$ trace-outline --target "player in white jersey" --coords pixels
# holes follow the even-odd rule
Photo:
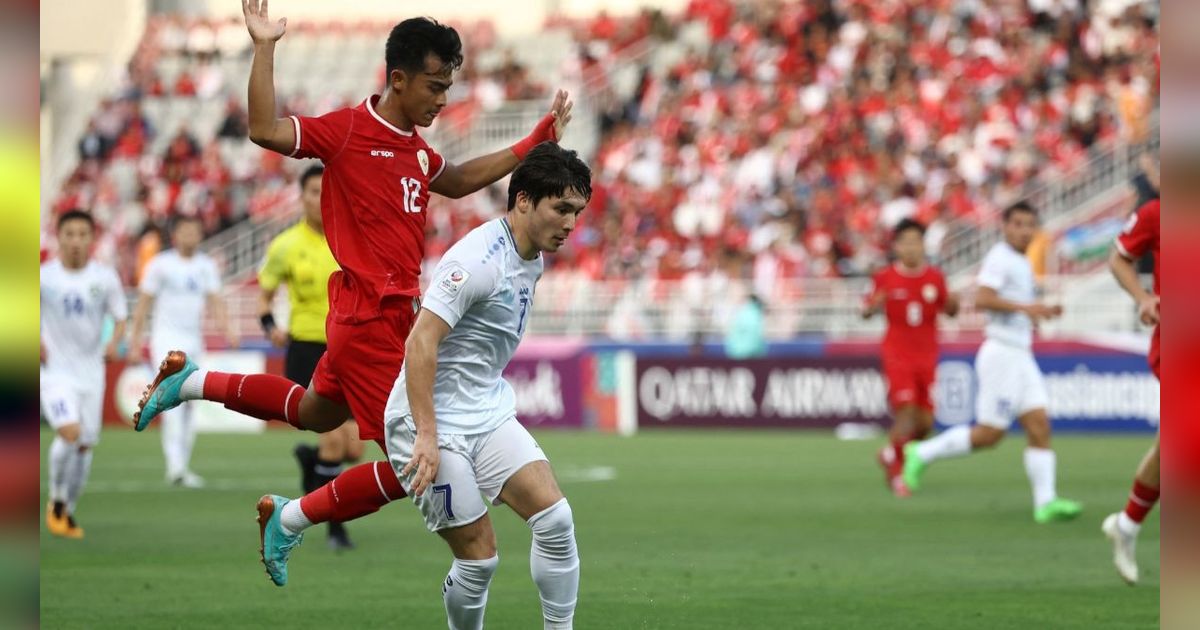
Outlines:
[[[56,433],[48,453],[50,503],[47,509],[47,527],[51,534],[81,539],[85,534],[74,518],[75,507],[88,478],[94,449],[99,440],[105,381],[105,360],[116,359],[127,316],[126,299],[118,276],[112,268],[89,259],[95,231],[94,219],[85,212],[74,210],[62,214],[57,225],[58,257],[42,265],[40,271],[41,364],[40,401],[44,416]],[[115,323],[112,339],[104,347],[102,335],[106,317],[112,317]]]
[[[542,252],[556,252],[564,243],[591,195],[590,170],[574,153],[548,141],[533,148],[510,176],[507,215],[474,229],[446,252],[436,269],[407,342],[404,362],[390,395],[385,411],[385,438],[390,461],[397,476],[421,512],[429,529],[447,540],[454,559],[443,585],[443,597],[451,630],[482,629],[489,585],[498,563],[495,535],[481,493],[494,504],[505,503],[527,522],[532,530],[531,573],[540,592],[545,628],[571,628],[578,591],[579,565],[571,510],[540,447],[517,420],[514,390],[501,376],[528,327],[536,285],[543,271]],[[279,508],[264,528],[264,546],[293,548],[299,542],[305,519],[298,502],[272,495]]]
[[[150,337],[150,356],[161,357],[173,350],[182,350],[192,357],[199,357],[204,347],[202,324],[206,308],[211,312],[219,328],[225,331],[230,345],[235,348],[239,341],[230,326],[224,303],[220,297],[220,280],[215,261],[197,250],[203,236],[202,224],[196,217],[180,217],[173,226],[172,235],[173,248],[156,255],[148,264],[139,287],[139,297],[134,313],[130,349],[131,356],[141,357],[142,337],[147,317],[153,308]],[[191,406],[185,404],[164,413],[161,438],[168,482],[182,487],[203,487],[203,479],[190,470],[190,460],[195,440],[195,429]]]
[[[1082,510],[1080,503],[1058,497],[1056,490],[1056,456],[1050,445],[1051,428],[1047,412],[1048,396],[1044,379],[1031,351],[1034,322],[1061,316],[1062,306],[1039,304],[1031,265],[1025,253],[1038,227],[1037,211],[1028,203],[1019,202],[1003,212],[1003,240],[995,245],[986,256],[979,272],[975,305],[987,313],[986,338],[976,357],[976,370],[979,382],[975,426],[956,426],[929,440],[909,443],[905,448],[904,480],[911,490],[917,490],[925,467],[935,460],[966,455],[972,451],[993,446],[1004,437],[1015,417],[1026,431],[1028,445],[1024,453],[1025,468],[1033,490],[1034,520],[1039,523],[1074,519]]]

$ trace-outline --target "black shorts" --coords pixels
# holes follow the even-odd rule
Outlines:
[[[290,380],[307,388],[311,382],[312,376],[320,359],[326,350],[326,343],[303,341],[291,339],[287,347],[285,361],[285,376]]]

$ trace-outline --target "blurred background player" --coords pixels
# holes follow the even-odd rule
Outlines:
[[[286,347],[285,377],[296,383],[310,383],[317,364],[326,349],[325,319],[328,313],[328,279],[338,268],[325,238],[320,207],[323,165],[312,165],[299,177],[303,218],[272,241],[258,277],[260,287],[259,314],[264,332],[276,347]],[[337,477],[344,462],[354,461],[362,456],[363,446],[354,423],[348,419],[339,428],[318,435],[317,447],[304,443],[297,445],[294,452],[300,463],[304,493],[312,492]],[[272,311],[272,303],[280,284],[286,284],[290,308],[287,329],[277,326]],[[329,521],[329,545],[337,550],[353,547],[343,524],[338,521]]]
[[[220,330],[224,331],[231,347],[238,347],[239,337],[232,329],[220,291],[220,278],[215,261],[197,249],[204,233],[199,218],[180,216],[172,228],[172,248],[156,255],[148,264],[139,287],[138,299],[134,312],[129,356],[139,359],[143,356],[143,334],[148,316],[153,308],[149,347],[151,356],[163,356],[170,351],[179,350],[198,357],[204,348],[202,324],[206,310],[211,313]],[[189,468],[195,440],[196,428],[190,405],[170,410],[163,418],[161,440],[166,466],[166,480],[173,485],[191,488],[203,487],[204,480]]]
[[[127,317],[126,297],[117,274],[112,268],[89,259],[96,232],[92,215],[73,209],[61,215],[57,227],[58,256],[42,265],[40,271],[41,371],[40,398],[43,414],[55,432],[47,457],[50,502],[46,515],[47,529],[54,535],[81,539],[85,533],[74,517],[76,505],[89,476],[94,448],[99,441],[105,388],[105,360],[116,360]],[[102,331],[107,317],[115,322],[113,337],[103,346]]]
[[[938,355],[937,322],[940,312],[955,317],[959,308],[958,297],[947,290],[944,276],[938,268],[928,263],[924,247],[925,226],[912,219],[903,219],[894,227],[892,240],[895,262],[876,274],[862,312],[865,319],[883,311],[888,324],[881,350],[881,362],[889,390],[888,401],[893,413],[889,444],[879,452],[879,462],[883,467],[888,485],[897,496],[909,496],[909,491],[902,479],[904,445],[911,440],[925,438],[934,426],[932,389],[935,382]]]
[[[1149,364],[1156,377],[1161,378],[1160,329],[1160,200],[1152,199],[1140,207],[1116,241],[1114,250],[1109,260],[1110,267],[1119,284],[1137,302],[1139,319],[1143,324],[1154,326],[1148,357]],[[1128,501],[1123,511],[1109,515],[1103,522],[1102,531],[1114,544],[1114,563],[1119,574],[1128,584],[1137,584],[1139,574],[1135,551],[1137,537],[1143,521],[1158,500],[1160,491],[1159,442],[1157,438],[1138,466]],[[1153,257],[1153,293],[1147,292],[1141,283],[1136,267],[1137,261],[1148,252]]]
[[[1056,456],[1050,445],[1051,428],[1047,413],[1048,393],[1042,373],[1031,351],[1034,322],[1060,316],[1063,308],[1037,303],[1035,282],[1031,265],[1025,253],[1038,227],[1037,211],[1026,202],[1018,202],[1003,211],[1003,240],[995,244],[985,257],[977,277],[976,307],[987,312],[985,340],[976,357],[976,371],[979,383],[975,424],[955,426],[929,440],[906,444],[904,452],[903,480],[910,490],[919,490],[921,476],[926,466],[936,460],[966,455],[976,450],[996,445],[1004,436],[1015,417],[1025,430],[1029,442],[1024,454],[1025,468],[1033,490],[1034,518],[1037,523],[1074,519],[1083,509],[1079,503],[1058,497],[1056,489]]]
[[[243,15],[255,49],[249,80],[249,136],[255,144],[292,158],[320,158],[324,164],[322,210],[327,240],[340,269],[331,279],[327,348],[308,388],[279,376],[231,374],[201,370],[181,352],[168,354],[140,402],[134,423],[143,430],[155,415],[186,400],[203,399],[223,403],[227,408],[264,420],[281,419],[299,428],[323,432],[338,428],[348,416],[356,418],[360,439],[377,441],[383,450],[383,418],[387,400],[404,356],[404,344],[419,306],[419,278],[424,252],[426,211],[431,191],[450,198],[464,197],[504,177],[539,142],[559,139],[571,117],[572,102],[559,90],[549,113],[539,120],[531,134],[512,146],[456,165],[447,162],[424,141],[415,127],[429,127],[445,104],[454,73],[462,64],[462,42],[454,29],[424,17],[405,20],[391,30],[385,48],[388,87],[355,107],[336,110],[319,117],[292,116],[277,119],[273,69],[274,46],[286,31],[286,19],[271,20],[265,3],[243,2]],[[348,521],[369,514],[407,494],[385,461],[356,465],[298,502],[305,520],[299,529],[330,520]],[[290,549],[265,550],[264,560],[273,583],[286,585],[286,556]],[[259,504],[260,522],[265,523],[273,508]],[[283,556],[268,563],[271,554]]]

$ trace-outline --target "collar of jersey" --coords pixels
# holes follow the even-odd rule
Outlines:
[[[376,112],[374,108],[374,102],[381,97],[378,95],[372,95],[365,100],[366,106],[369,113],[381,124],[396,133],[409,138],[413,135],[413,131],[405,131],[391,124]]]
[[[516,244],[515,237],[509,224],[507,217],[501,217],[501,222],[515,253],[520,257],[519,252],[517,249]]]

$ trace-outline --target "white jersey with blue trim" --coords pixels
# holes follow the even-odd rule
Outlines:
[[[1036,282],[1029,259],[1006,242],[1002,241],[993,246],[984,259],[977,277],[978,286],[994,289],[1000,298],[1019,304],[1033,304],[1036,300]],[[1033,323],[1027,314],[1016,312],[987,311],[986,338],[1019,348],[1028,349],[1032,346]]]
[[[117,274],[112,268],[90,260],[83,269],[72,270],[65,267],[60,260],[56,259],[42,265],[40,271],[40,305],[41,339],[46,351],[45,375],[65,378],[76,385],[104,387],[103,336],[104,320],[107,315],[119,322],[128,318],[126,297]]]
[[[148,264],[139,288],[141,292],[155,297],[150,339],[154,345],[176,345],[183,349],[194,352],[202,348],[202,323],[208,296],[220,290],[220,278],[215,261],[199,251],[188,257],[183,257],[176,250],[172,249],[157,254]]]
[[[524,260],[517,252],[512,232],[505,217],[478,226],[449,249],[437,266],[422,301],[422,307],[446,322],[451,329],[438,348],[437,367],[434,383],[434,406],[438,432],[448,434],[477,434],[491,431],[515,415],[515,396],[512,386],[502,378],[502,372],[513,356],[529,324],[535,287],[543,272],[542,254],[531,260]],[[386,418],[411,416],[406,391],[406,369],[402,367],[389,399]]]

